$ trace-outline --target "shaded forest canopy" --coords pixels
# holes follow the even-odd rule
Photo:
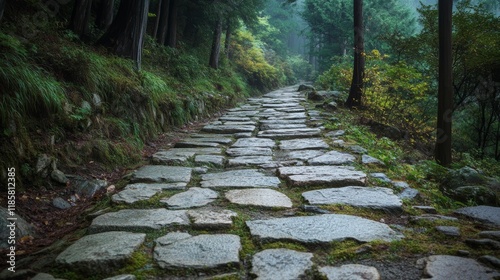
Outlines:
[[[225,0],[200,1],[188,0],[104,0],[46,1],[30,0],[8,1],[0,0],[0,83],[1,149],[7,153],[1,160],[2,178],[7,166],[15,165],[28,178],[33,177],[36,158],[41,153],[50,153],[73,168],[89,160],[95,160],[109,167],[133,163],[146,143],[162,132],[208,116],[240,101],[246,97],[304,79],[314,81],[317,88],[347,92],[352,78],[353,14],[352,0],[303,0],[299,1]],[[437,22],[436,1],[395,0],[365,1],[364,18],[366,71],[364,75],[363,106],[357,113],[363,119],[397,128],[411,146],[430,154],[435,133],[437,78]],[[495,1],[455,1],[453,21],[454,83],[454,137],[453,146],[456,158],[471,158],[480,161],[500,160],[500,108],[499,81],[500,41],[499,4]]]

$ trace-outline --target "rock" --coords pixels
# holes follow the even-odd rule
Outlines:
[[[316,185],[320,185],[332,187],[355,186],[363,186],[366,182],[366,174],[360,171],[353,170],[352,168],[339,166],[293,166],[289,167],[283,167],[279,168],[279,176],[287,180],[292,186],[300,187]]]
[[[286,160],[296,159],[299,160],[306,160],[320,156],[326,153],[326,151],[324,150],[289,150],[291,151],[287,151],[283,152],[277,156]]]
[[[455,213],[468,217],[480,222],[490,224],[497,226],[500,226],[500,207],[484,206],[476,206],[470,207],[461,208],[455,211]]]
[[[228,161],[228,166],[232,167],[247,166],[260,166],[268,164],[273,162],[273,157],[271,156],[240,156],[242,157],[230,158]]]
[[[432,279],[441,280],[453,279],[468,280],[486,280],[492,279],[495,277],[500,277],[500,273],[482,265],[475,260],[461,257],[442,255],[433,255],[418,261],[425,264],[424,276],[429,277]]]
[[[299,123],[295,124],[262,124],[260,128],[260,130],[273,130],[290,129],[294,129],[307,128],[307,125],[304,123]]]
[[[65,175],[64,173],[59,170],[53,170],[51,173],[51,179],[58,183],[65,184],[66,184],[70,181],[69,180]]]
[[[487,205],[496,206],[498,203],[498,198],[496,193],[491,189],[487,187],[483,186],[462,186],[452,190],[448,190],[448,192],[452,198],[462,202],[467,202],[471,200],[478,204],[483,205]]]
[[[231,135],[227,136],[215,136],[212,134],[196,134],[192,135],[189,135],[193,138],[185,139],[184,141],[188,142],[192,141],[196,142],[200,142],[215,143],[227,145],[233,142],[233,140],[231,137]]]
[[[334,147],[345,147],[345,141],[343,140],[334,140],[332,143]]]
[[[245,156],[272,156],[272,151],[270,148],[253,147],[249,148],[231,148],[225,151],[230,156],[234,157]]]
[[[141,168],[134,172],[132,182],[137,183],[137,182],[152,183],[172,183],[183,182],[188,183],[191,178],[192,169],[187,167],[168,166],[148,165]]]
[[[371,177],[379,180],[385,183],[389,183],[393,181],[384,173],[370,173],[370,175]]]
[[[500,231],[483,231],[479,233],[479,236],[483,238],[487,238],[492,239],[499,241],[500,241]]]
[[[320,205],[343,204],[358,207],[385,210],[391,212],[398,212],[402,211],[402,202],[395,194],[394,196],[392,189],[376,187],[371,188],[367,187],[349,186],[348,187],[323,189],[305,192],[302,195],[307,202],[314,205]]]
[[[146,234],[142,233],[133,233],[117,231],[89,235],[85,236],[77,241],[56,257],[56,263],[70,268],[77,271],[88,274],[97,273],[109,273],[124,266],[131,257],[134,252],[142,245],[145,240]]]
[[[354,216],[338,214],[324,214],[324,215],[282,218],[248,221],[246,223],[250,230],[252,236],[267,241],[290,240],[304,243],[321,244],[328,244],[334,241],[339,242],[348,239],[354,239],[361,242],[368,242],[376,240],[381,240],[389,242],[403,238],[385,224]]]
[[[324,104],[324,108],[328,110],[334,111],[338,109],[338,104],[335,102],[334,101]]]
[[[163,237],[158,239],[154,250],[154,258],[160,267],[165,269],[174,268],[205,269],[217,268],[223,266],[237,265],[239,262],[239,251],[241,250],[240,237],[236,235],[226,234],[217,234],[215,235],[200,235],[175,241],[170,244],[163,245],[161,241]]]
[[[381,161],[380,160],[365,154],[363,154],[361,160],[362,164],[369,165],[379,165],[384,166],[385,164]]]
[[[305,212],[315,213],[322,214],[330,214],[331,212],[327,210],[321,208],[317,206],[305,205],[301,205],[301,210],[303,210]]]
[[[301,84],[298,89],[297,91],[300,92],[308,90],[313,91],[315,91],[315,88],[314,87],[309,85]]]
[[[312,91],[308,91],[306,95],[307,95],[307,99],[313,101],[321,101],[325,100],[325,96],[313,90]]]
[[[234,133],[249,132],[251,133],[257,128],[253,125],[237,125],[239,124],[233,125],[224,125],[220,124],[222,125],[207,125],[202,128],[203,133],[204,132],[215,133],[225,133],[230,134]]]
[[[195,163],[200,164],[209,164],[217,167],[221,167],[224,166],[225,158],[225,157],[217,155],[197,155],[195,158]]]
[[[497,258],[493,256],[489,255],[483,255],[485,256],[481,256],[478,260],[483,263],[496,268],[500,268],[500,259]]]
[[[274,141],[270,139],[254,138],[240,138],[230,147],[239,148],[252,148],[256,147],[267,148],[272,148],[276,145]]]
[[[448,236],[456,236],[456,237],[460,236],[460,230],[458,227],[452,226],[436,226],[435,229],[441,233]]]
[[[346,153],[335,151],[330,151],[318,157],[313,158],[308,160],[309,165],[314,165],[312,166],[319,165],[349,165],[353,164],[356,160],[356,159],[353,155]]]
[[[70,203],[62,198],[58,197],[57,197],[53,199],[52,204],[55,207],[62,210],[67,209],[72,207]]]
[[[311,138],[309,139],[301,139],[285,140],[281,141],[279,146],[281,150],[297,150],[314,149],[318,150],[323,149],[327,149],[330,147],[329,146],[323,139],[319,138]]]
[[[213,148],[217,148],[221,146],[219,143],[215,143],[203,141],[185,141],[187,140],[175,143],[174,148],[201,148],[206,147]]]
[[[243,205],[250,205],[263,207],[292,208],[292,203],[290,199],[285,195],[277,191],[269,189],[243,189],[241,190],[231,190],[225,193],[225,197],[232,203]]]
[[[251,273],[257,276],[257,279],[263,280],[267,279],[271,280],[280,279],[300,279],[304,276],[306,271],[312,268],[313,263],[311,260],[314,254],[310,253],[298,252],[293,250],[285,249],[269,249],[257,253],[253,256],[252,263],[252,269]]]
[[[35,168],[35,172],[38,174],[42,174],[43,177],[46,177],[48,173],[47,174],[47,170],[51,165],[53,161],[53,159],[52,158],[45,154],[42,154],[38,157],[37,162]]]
[[[93,104],[96,108],[100,108],[102,105],[102,100],[101,98],[98,94],[94,93],[93,92],[92,99]]]
[[[280,183],[279,179],[273,176],[269,176],[263,173],[253,169],[246,169],[244,170],[236,170],[217,173],[213,173],[205,174],[201,176],[201,186],[205,188],[258,188],[267,187],[276,188]]]
[[[465,243],[471,247],[477,247],[491,249],[499,250],[500,248],[500,242],[495,240],[485,238],[483,239],[467,239],[466,238]]]
[[[70,180],[70,185],[73,191],[77,193],[81,197],[90,198],[94,197],[97,192],[105,190],[108,185],[108,182],[104,180],[89,180],[79,176],[75,176],[67,175]]]
[[[212,202],[218,198],[218,193],[214,191],[209,189],[196,187],[193,187],[184,192],[176,194],[169,198],[160,200],[160,202],[167,204],[168,208],[173,209],[180,209],[198,207],[206,205]]]
[[[470,252],[466,250],[457,250],[457,254],[460,256],[470,256]]]
[[[394,187],[398,189],[403,189],[410,188],[410,186],[407,182],[401,181],[393,181],[391,182]]]
[[[50,274],[44,273],[39,273],[34,276],[34,277],[28,279],[35,280],[62,280],[64,279],[56,278]],[[1,277],[0,277],[1,279],[5,279]]]
[[[335,138],[340,137],[345,135],[345,131],[343,130],[334,130],[336,131],[332,131],[325,134],[325,136],[332,138]]]
[[[419,216],[411,216],[410,219],[412,221],[424,220],[431,221],[445,220],[446,221],[458,221],[458,219],[454,217],[445,216],[441,215],[429,214],[423,214]]]
[[[9,248],[10,246],[7,241],[11,235],[15,232],[16,241],[23,237],[28,236],[35,236],[35,229],[33,226],[20,216],[14,213],[12,216],[8,209],[9,208],[0,207],[0,248]],[[8,218],[15,218],[15,228],[10,226],[12,221],[8,220]],[[14,232],[11,231],[14,230]]]
[[[196,174],[206,174],[208,172],[209,168],[204,166],[205,167],[194,167],[193,169],[193,173]]]
[[[158,209],[125,209],[118,211],[104,214],[94,219],[88,230],[92,233],[107,231],[127,230],[134,231],[155,229],[155,230],[174,225],[189,225],[189,218],[188,218],[185,210],[167,210],[163,208]]]
[[[457,170],[450,170],[448,174],[447,183],[452,189],[465,185],[472,185],[481,184],[485,182],[484,176],[474,169],[467,166]]]
[[[262,131],[258,132],[258,137],[274,139],[279,140],[297,138],[304,138],[315,137],[320,136],[321,132],[320,128],[301,128],[297,129],[284,129],[268,131]]]
[[[360,280],[380,280],[381,278],[378,270],[374,267],[357,264],[348,264],[338,267],[330,267],[332,266],[322,267],[318,270],[323,274],[330,280],[355,280],[353,279]]]
[[[195,151],[184,151],[184,149],[183,148],[182,151],[178,151],[182,149],[169,149],[171,150],[162,151],[156,152],[158,153],[153,154],[151,161],[154,164],[162,164],[169,165],[184,164],[188,162],[196,153]]]
[[[206,210],[188,210],[187,214],[191,219],[193,223],[193,227],[202,228],[218,229],[223,228],[227,228],[231,227],[233,223],[232,218],[237,216],[237,213],[229,210],[214,211]]]
[[[112,201],[116,203],[125,203],[130,204],[134,203],[138,201],[147,200],[159,193],[163,190],[180,190],[185,189],[187,183],[181,183],[159,184],[152,184],[138,183],[136,184],[130,184],[126,186],[123,190],[116,194],[111,197]]]
[[[431,206],[412,206],[412,208],[423,211],[424,212],[430,214],[437,214],[437,212],[435,208]]]
[[[356,145],[351,145],[353,146],[349,146],[348,149],[354,153],[359,154],[366,154],[368,151],[364,148],[360,146]]]
[[[402,191],[402,192],[398,194],[398,197],[402,199],[408,199],[410,200],[415,198],[419,195],[419,191],[415,189],[411,188],[407,188]]]
[[[130,274],[122,274],[124,275],[119,275],[103,279],[104,280],[135,280],[137,279],[134,275]]]

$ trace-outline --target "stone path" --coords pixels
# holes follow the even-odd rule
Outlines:
[[[354,240],[360,244],[368,242],[394,242],[406,238],[400,228],[385,221],[352,215],[332,213],[320,206],[349,206],[355,209],[401,215],[403,199],[411,199],[419,193],[404,182],[394,182],[384,174],[375,173],[367,174],[355,167],[360,165],[383,166],[382,162],[365,154],[366,150],[358,146],[338,148],[347,144],[341,139],[347,131],[325,132],[322,126],[325,119],[332,117],[310,109],[303,93],[296,91],[297,87],[290,87],[268,93],[261,97],[248,99],[247,103],[231,110],[190,137],[175,144],[173,148],[156,152],[150,163],[134,172],[128,185],[112,197],[113,210],[94,218],[85,236],[63,251],[56,259],[57,264],[80,275],[103,275],[117,279],[135,279],[134,275],[118,275],[125,271],[139,275],[149,270],[150,279],[197,279],[221,274],[224,279],[287,279],[312,278],[321,275],[328,279],[406,279],[404,268],[398,276],[374,267],[354,262],[329,267],[314,251],[315,246],[332,246],[346,240]],[[420,261],[421,269],[418,277],[431,277],[435,279],[458,279],[474,273],[474,279],[490,279],[499,273],[471,259],[448,256],[430,256]],[[489,209],[461,209],[458,213],[498,225],[498,211]],[[146,263],[134,271],[123,269],[136,262],[137,254],[146,259]],[[500,235],[495,231],[484,231],[482,238],[494,241]],[[419,218],[441,219],[432,213]],[[456,233],[457,229],[439,228],[443,232],[450,231]],[[384,187],[373,185],[369,180],[382,183]],[[272,248],[266,248],[265,244],[274,244]]]

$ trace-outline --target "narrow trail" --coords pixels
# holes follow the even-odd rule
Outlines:
[[[332,261],[328,256],[328,249],[347,240],[359,244],[359,254],[372,250],[374,246],[362,243],[383,244],[405,239],[404,227],[397,222],[403,214],[402,197],[410,198],[418,192],[402,182],[392,182],[403,187],[399,190],[368,185],[369,176],[390,180],[380,174],[366,174],[354,166],[383,163],[363,153],[362,147],[341,147],[343,131],[326,132],[321,125],[332,116],[310,108],[303,93],[297,91],[297,87],[288,87],[266,94],[260,98],[250,98],[246,104],[237,107],[169,149],[154,154],[150,164],[135,171],[126,187],[112,197],[113,210],[95,217],[85,236],[64,250],[56,259],[56,263],[77,275],[121,275],[110,279],[136,279],[133,273],[144,279],[236,279],[316,279],[322,276],[331,279],[418,279],[432,276],[436,279],[490,279],[500,277],[500,273],[471,259],[453,256],[414,255],[404,260],[379,260],[367,258],[361,261]],[[376,220],[353,214],[336,214],[323,205],[347,205],[364,212],[375,211],[384,218]]]

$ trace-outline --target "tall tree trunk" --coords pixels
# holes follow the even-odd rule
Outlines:
[[[177,16],[178,6],[177,4],[178,0],[170,0],[169,11],[168,22],[167,43],[168,47],[176,48],[177,42]]]
[[[0,0],[0,22],[1,20],[2,19],[5,8],[6,0]]]
[[[157,41],[159,44],[163,45],[165,44],[168,30],[169,14],[169,10],[170,0],[162,0],[164,1],[159,0],[161,1],[161,5],[160,10],[158,13],[159,18],[158,27],[156,35]]]
[[[437,134],[435,149],[435,158],[438,163],[443,166],[449,166],[452,161],[451,149],[452,137],[452,122],[453,100],[452,60],[452,0],[439,0],[438,4],[439,16],[439,75],[438,98]]]
[[[100,0],[99,10],[97,14],[97,17],[96,22],[98,27],[102,30],[107,30],[111,24],[113,20],[114,12],[114,0]]]
[[[71,19],[69,28],[79,36],[81,37],[87,33],[88,33],[90,16],[92,3],[92,0],[76,0],[74,6]]]
[[[364,41],[363,18],[363,0],[354,0],[354,63],[353,76],[351,85],[349,95],[345,103],[345,105],[349,108],[360,106],[362,103],[362,92],[363,88],[364,68],[365,64],[364,51]]]
[[[116,17],[106,33],[101,38],[98,43],[110,49],[117,55],[133,59],[137,70],[140,70],[143,44],[147,21],[147,17],[149,4],[149,0],[122,0]]]
[[[157,37],[159,25],[161,13],[161,8],[162,0],[158,0],[158,3],[156,11],[156,16],[155,23],[153,31],[152,36],[154,39],[157,39]]]
[[[232,33],[231,21],[228,17],[226,25],[226,33],[224,45],[224,49],[226,57],[229,58],[230,46],[230,41]]]
[[[218,69],[219,62],[220,48],[221,43],[222,25],[222,21],[219,16],[219,19],[217,19],[216,25],[213,36],[213,40],[212,47],[209,64],[211,68]]]

